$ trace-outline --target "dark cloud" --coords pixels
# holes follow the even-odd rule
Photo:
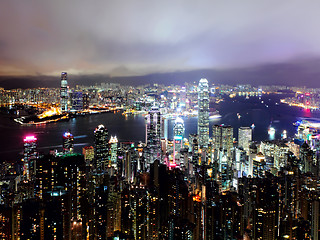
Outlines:
[[[317,28],[320,18],[318,12],[320,1],[286,1],[266,0],[258,1],[252,0],[234,1],[150,1],[146,0],[132,1],[111,0],[107,1],[62,0],[52,1],[13,1],[0,1],[0,75],[35,75],[39,73],[46,75],[58,75],[62,71],[67,71],[71,74],[110,74],[114,76],[147,75],[145,74],[183,71],[183,72],[200,69],[213,69],[220,70],[251,67],[267,63],[282,63],[303,57],[318,57],[320,53],[320,33]]]

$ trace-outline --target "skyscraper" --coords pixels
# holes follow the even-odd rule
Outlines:
[[[83,153],[86,164],[86,166],[92,166],[94,158],[95,151],[93,146],[85,146],[82,151],[82,153]]]
[[[212,128],[212,140],[214,149],[218,149],[222,148],[222,127],[219,125],[214,125]]]
[[[200,147],[208,147],[209,139],[209,90],[208,83],[207,79],[200,79],[198,87],[198,129],[199,143]]]
[[[66,153],[72,153],[74,148],[74,138],[72,134],[68,131],[64,133],[63,138],[63,152]]]
[[[107,163],[108,157],[109,148],[108,147],[109,140],[108,139],[108,131],[105,127],[105,126],[101,124],[95,129],[94,134],[94,138],[95,156],[94,167],[98,170],[104,170],[105,164]]]
[[[161,116],[159,108],[155,106],[153,106],[149,112],[149,113],[146,118],[146,141],[147,145],[146,154],[147,162],[152,164],[155,159],[160,158],[161,150],[161,146],[160,142],[161,138],[160,139],[161,133]]]
[[[233,130],[232,126],[224,126],[223,124],[222,129],[222,148],[227,150],[228,154],[229,157],[231,153],[231,149],[233,148]]]
[[[175,162],[176,158],[175,160],[176,151],[179,154],[182,147],[183,140],[185,128],[184,127],[184,120],[179,117],[175,120],[174,129],[173,127],[174,137],[174,154],[173,158]]]
[[[228,151],[228,155],[230,155],[231,151],[231,149],[233,146],[233,128],[230,126],[220,125],[214,125],[213,128],[213,145],[215,149],[224,149]]]
[[[118,140],[116,136],[112,137],[111,135],[111,138],[109,142],[110,148],[110,162],[109,164],[115,168],[117,168],[117,156],[118,144]]]
[[[238,130],[238,146],[243,148],[248,154],[249,152],[249,147],[250,143],[252,140],[252,129],[249,127],[240,127]]]
[[[35,163],[37,156],[37,149],[36,151],[37,145],[37,138],[34,137],[36,136],[26,136],[24,140],[24,157],[23,159],[24,163],[24,167],[23,172],[24,170],[24,176],[25,176],[27,180],[31,180],[31,178],[35,172]]]
[[[62,72],[61,75],[61,80],[60,97],[60,103],[61,111],[64,112],[68,111],[68,99],[67,84],[68,86],[67,79],[67,72]]]

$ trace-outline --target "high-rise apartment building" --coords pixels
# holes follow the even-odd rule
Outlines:
[[[233,147],[233,129],[231,126],[221,125],[214,125],[213,128],[213,145],[215,149],[222,149],[227,150],[229,156]]]
[[[109,142],[108,135],[108,131],[105,127],[105,126],[101,124],[95,129],[94,134],[94,138],[95,156],[94,167],[98,170],[104,170],[105,165],[107,162],[108,158],[109,146],[108,148]]]
[[[214,149],[218,149],[222,148],[222,127],[219,125],[214,125],[212,128],[212,139],[213,147]]]
[[[209,88],[207,79],[200,79],[198,87],[198,135],[199,143],[200,147],[208,147],[209,141]]]
[[[232,126],[222,126],[222,148],[227,150],[228,154],[228,156],[230,156],[231,150],[233,147],[233,130]]]
[[[93,146],[85,146],[82,150],[82,154],[84,155],[85,163],[86,161],[86,166],[92,166],[94,158],[94,155],[95,151]]]
[[[249,151],[250,142],[252,141],[252,129],[249,127],[240,127],[238,130],[238,146],[241,147],[248,153]]]
[[[61,79],[60,96],[60,103],[61,111],[64,112],[68,111],[68,89],[67,76],[67,72],[62,72],[61,75]]]

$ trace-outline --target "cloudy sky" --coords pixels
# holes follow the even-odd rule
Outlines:
[[[55,75],[63,71],[73,74],[109,74],[113,76],[124,76],[204,69],[227,69],[257,66],[261,64],[274,64],[320,57],[320,1],[244,0],[212,1],[203,1],[185,0],[181,1],[123,0],[82,1],[78,0],[23,0],[1,0],[0,5],[0,76],[46,75]]]

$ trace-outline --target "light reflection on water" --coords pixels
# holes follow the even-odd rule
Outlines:
[[[128,116],[127,118],[120,113],[105,113],[75,118],[69,121],[57,122],[45,125],[33,126],[23,126],[16,124],[7,117],[0,116],[0,130],[1,134],[0,143],[0,161],[5,160],[14,160],[20,158],[19,155],[23,148],[22,138],[26,135],[35,134],[38,139],[38,146],[41,151],[46,152],[53,146],[61,150],[62,146],[62,136],[65,131],[70,131],[75,137],[75,151],[80,153],[83,146],[93,145],[93,130],[100,124],[104,124],[109,131],[109,135],[116,135],[119,141],[145,141],[145,129],[144,116]],[[277,105],[275,103],[282,97],[277,95],[273,96],[263,96],[261,100],[268,101],[268,108],[257,98],[253,97],[246,99],[242,97],[236,97],[231,100],[227,99],[216,106],[209,106],[218,109],[222,117],[210,121],[210,136],[211,130],[213,124],[221,124],[232,125],[234,128],[234,137],[237,138],[238,128],[242,126],[250,126],[254,123],[253,140],[257,141],[269,139],[268,128],[271,124],[277,130],[273,138],[280,139],[283,130],[287,130],[288,137],[293,136],[296,130],[292,123],[299,118],[306,117],[311,117],[320,118],[319,111],[309,111],[281,104]],[[189,118],[185,117],[185,137],[188,138],[189,133],[197,133],[197,118],[193,117]],[[172,138],[174,120],[170,120],[168,126],[168,132],[169,138]],[[238,112],[242,116],[238,119]]]

